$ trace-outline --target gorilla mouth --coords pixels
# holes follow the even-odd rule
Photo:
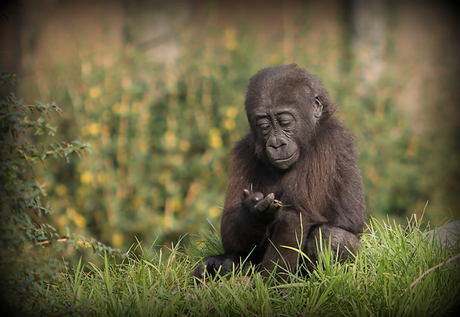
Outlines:
[[[287,161],[291,159],[295,156],[296,153],[294,152],[292,155],[286,158],[274,159],[274,162],[279,163]]]
[[[271,160],[271,164],[276,167],[282,170],[286,170],[287,169],[296,161],[298,157],[297,154],[298,154],[295,150],[294,153],[291,155],[285,158],[270,158]]]

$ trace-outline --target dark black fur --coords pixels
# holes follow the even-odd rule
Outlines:
[[[278,264],[278,272],[299,270],[298,253],[282,246],[300,247],[314,263],[318,259],[317,244],[320,229],[325,246],[331,237],[332,252],[336,253],[340,245],[339,253],[343,261],[357,251],[359,243],[357,235],[363,231],[365,215],[365,205],[361,178],[357,164],[354,138],[337,118],[333,117],[336,107],[317,79],[305,70],[293,65],[262,69],[249,82],[245,105],[251,131],[237,143],[234,149],[227,194],[221,225],[222,238],[225,254],[208,258],[195,270],[194,275],[201,278],[205,271],[212,275],[220,266],[222,275],[231,270],[233,263],[238,263],[249,255],[251,262],[260,265],[260,271],[265,275]],[[289,142],[295,142],[299,153],[298,159],[287,169],[280,169],[270,164],[266,151],[266,141],[257,126],[255,114],[273,108],[277,102],[288,105],[298,123]],[[281,201],[282,207],[269,213],[250,213],[243,203],[247,199],[257,200],[256,195],[249,198],[242,193],[244,189],[253,190],[251,194],[260,192],[262,198],[273,192],[275,199]],[[321,117],[314,117],[314,104],[322,106]],[[313,268],[307,263],[308,269]]]

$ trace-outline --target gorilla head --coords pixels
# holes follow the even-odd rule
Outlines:
[[[245,106],[256,150],[257,156],[268,164],[280,170],[288,170],[307,150],[309,142],[314,136],[320,122],[327,120],[335,111],[335,106],[330,100],[325,90],[314,76],[293,64],[284,66],[263,69],[251,78],[245,102]]]

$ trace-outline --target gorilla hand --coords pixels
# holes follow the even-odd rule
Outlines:
[[[221,255],[211,256],[204,260],[195,270],[192,275],[201,280],[206,277],[204,276],[213,277],[217,274],[223,276],[227,274],[233,270],[239,263],[239,257],[236,253],[231,255]]]
[[[281,202],[275,199],[273,192],[264,197],[263,193],[257,192],[251,195],[250,191],[244,188],[243,193],[243,208],[247,211],[252,215],[258,218],[265,218],[268,220],[273,220],[281,207]]]

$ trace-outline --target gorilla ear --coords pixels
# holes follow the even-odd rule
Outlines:
[[[323,106],[318,97],[317,95],[315,98],[314,110],[314,114],[315,118],[319,119],[321,117],[323,110]]]

